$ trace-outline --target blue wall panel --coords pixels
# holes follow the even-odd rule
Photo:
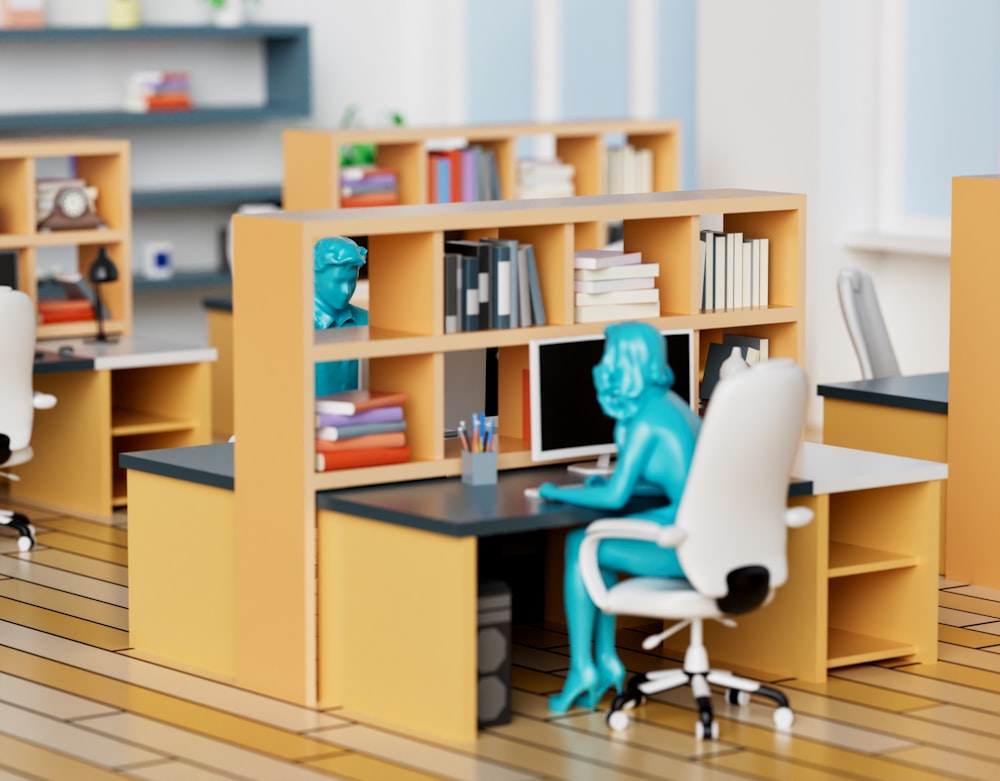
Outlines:
[[[997,173],[1000,138],[1000,4],[995,0],[964,0],[960,3],[931,0],[910,0],[907,7],[904,169],[904,209],[908,215],[946,217],[950,214],[951,178],[956,175]]]
[[[697,40],[697,0],[661,0],[657,4],[656,66],[657,70],[657,95],[656,116],[662,119],[679,119],[681,123],[682,153],[682,187],[687,189],[697,187],[696,148],[697,128],[696,124],[697,112],[696,90],[697,74],[696,44]]]
[[[558,115],[567,120],[624,118],[629,116],[629,6],[627,2],[602,0],[564,0],[561,5],[562,103]]]
[[[475,123],[528,122],[534,118],[534,0],[468,0],[466,45],[468,52],[468,122]]]

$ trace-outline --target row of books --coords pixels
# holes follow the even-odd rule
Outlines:
[[[495,153],[492,149],[479,145],[472,145],[462,148],[429,151],[428,203],[440,203],[487,200],[497,200],[501,198],[498,168]]]
[[[138,113],[165,111],[190,110],[193,106],[190,91],[190,77],[188,71],[174,71],[147,70],[133,72],[127,81],[124,107],[126,111]]]
[[[410,449],[406,441],[406,423],[404,415],[405,393],[391,391],[350,390],[318,396],[315,402],[316,428],[315,448],[317,472],[405,462],[410,460]]]
[[[701,309],[706,312],[768,307],[769,269],[769,239],[747,237],[741,232],[724,232],[705,229],[700,232],[700,265],[702,285]]]
[[[371,165],[352,165],[341,168],[340,177],[340,205],[345,208],[350,207],[395,205],[400,202],[397,170],[390,167]]]
[[[653,192],[653,155],[650,149],[638,149],[628,144],[608,147],[606,151],[606,185],[605,190],[607,194],[621,194],[647,192]]]
[[[546,325],[547,320],[533,245],[512,239],[485,238],[478,240],[453,240],[445,242],[445,310],[444,333]]]
[[[741,358],[748,364],[753,364],[759,361],[768,360],[769,356],[769,343],[768,338],[725,333],[722,342],[709,342],[705,366],[699,389],[699,397],[702,402],[708,401],[719,379],[722,364],[732,356],[734,348],[739,350]]]
[[[41,324],[53,323],[86,321],[95,319],[94,293],[91,287],[79,272],[58,272],[49,276],[40,277],[37,282],[37,322]]]
[[[574,252],[574,318],[577,323],[654,318],[660,315],[659,291],[654,283],[659,274],[659,264],[642,261],[642,253],[605,249],[600,250],[583,250]]]

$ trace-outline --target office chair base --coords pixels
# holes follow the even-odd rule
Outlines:
[[[752,693],[769,698],[777,704],[773,719],[776,729],[787,732],[794,722],[794,714],[785,695],[778,690],[722,670],[709,670],[705,672],[691,672],[681,669],[668,669],[633,676],[628,682],[624,691],[615,698],[606,716],[606,722],[613,731],[621,731],[627,728],[631,720],[628,711],[645,703],[648,695],[665,691],[687,685],[691,688],[699,713],[699,719],[695,725],[695,738],[717,740],[719,736],[719,726],[714,717],[709,683],[724,687],[727,704],[739,706],[749,705]]]
[[[31,550],[35,544],[34,528],[23,514],[9,511],[0,511],[0,523],[9,527],[17,531],[19,535],[17,544],[20,551],[25,552]]]

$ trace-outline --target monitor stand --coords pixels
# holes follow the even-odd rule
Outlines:
[[[586,462],[581,462],[570,464],[567,468],[569,472],[585,476],[598,475],[606,477],[612,474],[614,470],[614,465],[611,454],[601,454],[596,461]]]

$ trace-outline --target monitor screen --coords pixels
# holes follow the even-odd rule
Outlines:
[[[529,341],[529,368],[531,447],[532,461],[542,461],[569,458],[591,458],[615,453],[613,437],[614,421],[603,413],[598,403],[591,370],[600,361],[604,347],[603,333],[584,336]],[[697,411],[694,389],[694,363],[693,330],[664,330],[668,362],[675,375],[674,391]]]

